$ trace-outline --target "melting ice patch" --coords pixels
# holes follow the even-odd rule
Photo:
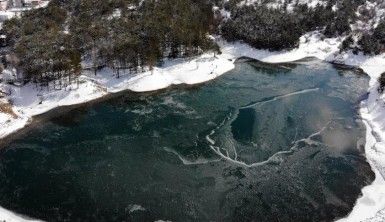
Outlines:
[[[178,108],[182,109],[186,109],[187,107],[184,103],[177,101],[174,100],[173,96],[168,96],[166,97],[165,97],[163,102],[162,103],[162,104]]]
[[[166,96],[161,103],[162,104],[166,106],[171,107],[175,110],[174,112],[178,114],[183,114],[187,116],[189,116],[197,113],[196,112],[193,108],[192,108],[188,106],[184,103],[175,99],[172,94],[171,96]]]

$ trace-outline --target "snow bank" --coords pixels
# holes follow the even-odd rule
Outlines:
[[[205,54],[197,58],[188,60],[184,59],[180,59],[168,61],[160,68],[155,67],[153,70],[133,76],[118,79],[114,77],[112,71],[108,69],[103,70],[105,74],[91,77],[95,81],[99,84],[105,87],[108,92],[116,92],[124,90],[130,90],[136,92],[140,92],[153,91],[165,88],[171,85],[186,84],[196,84],[205,82],[213,79],[234,68],[233,62],[221,56],[215,56],[212,54]]]
[[[385,71],[385,55],[369,58],[362,55],[354,55],[350,53],[339,54],[339,47],[344,38],[333,38],[321,40],[318,32],[312,32],[301,37],[300,45],[296,50],[277,52],[272,52],[265,50],[257,50],[243,43],[230,43],[217,39],[223,54],[214,56],[211,52],[192,59],[182,59],[166,61],[163,67],[135,75],[125,75],[117,80],[110,69],[105,69],[95,77],[92,73],[84,73],[80,78],[80,86],[70,85],[66,90],[54,91],[37,91],[32,84],[21,87],[11,87],[12,95],[7,98],[13,105],[13,109],[19,118],[14,118],[4,115],[0,116],[0,139],[21,128],[31,120],[33,116],[46,112],[51,109],[61,106],[82,103],[101,97],[108,94],[125,90],[140,92],[159,90],[177,84],[196,84],[211,80],[233,69],[235,59],[244,56],[271,63],[288,62],[297,60],[307,57],[315,57],[322,60],[342,63],[362,68],[370,77],[369,99],[363,104],[360,111],[367,127],[366,140],[366,156],[376,175],[374,183],[362,189],[363,196],[358,199],[355,207],[349,216],[340,221],[362,221],[366,219],[377,221],[385,212],[379,210],[385,209],[385,182],[383,178],[385,174],[385,139],[385,96],[379,95],[377,91],[377,79],[381,73]],[[4,210],[0,211],[0,219],[8,218],[9,212]]]
[[[37,222],[40,220],[35,220],[23,217],[7,210],[3,208],[0,207],[0,220],[6,222]]]

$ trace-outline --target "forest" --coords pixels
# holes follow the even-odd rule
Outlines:
[[[318,4],[314,7],[309,7],[304,4],[298,4],[298,1],[288,0],[283,4],[278,7],[268,7],[265,1],[259,4],[239,6],[240,0],[231,0],[225,4],[225,8],[231,12],[232,17],[224,22],[221,28],[222,33],[225,38],[232,41],[238,40],[242,40],[256,48],[274,50],[291,49],[297,47],[301,36],[310,31],[320,31],[325,38],[344,36],[348,36],[341,47],[341,51],[352,50],[357,53],[361,51],[367,54],[378,54],[385,51],[385,23],[383,20],[374,32],[369,32],[358,36],[358,40],[356,43],[353,38],[354,33],[351,27],[359,18],[357,14],[358,7],[364,4],[365,0],[337,0],[327,1],[326,4]],[[361,14],[370,14],[370,11],[365,11]],[[291,4],[292,9],[288,9],[288,4]]]
[[[84,68],[92,70],[96,76],[101,68],[108,67],[112,69],[118,78],[123,74],[141,72],[162,64],[163,59],[196,56],[208,50],[219,52],[219,47],[207,36],[211,34],[219,35],[229,41],[243,41],[258,49],[280,50],[298,47],[300,37],[307,32],[319,30],[325,38],[342,36],[346,37],[341,47],[341,51],[351,50],[355,53],[361,52],[372,55],[385,52],[385,20],[372,31],[358,35],[353,32],[352,25],[360,18],[356,13],[360,5],[364,4],[365,0],[333,0],[311,7],[294,0],[285,0],[284,4],[274,7],[268,7],[267,0],[257,1],[253,4],[241,4],[242,0],[223,1],[219,0],[141,0],[52,0],[47,7],[26,12],[22,17],[9,20],[3,24],[3,31],[7,37],[7,42],[11,49],[8,58],[8,64],[17,69],[17,73],[22,73],[23,82],[47,83],[53,80],[66,78],[70,81],[74,80]],[[226,10],[232,16],[225,18],[218,10]],[[372,13],[363,11],[363,15]]]
[[[207,36],[213,29],[214,19],[211,4],[202,0],[148,0],[140,2],[133,0],[111,0],[107,1],[91,0],[52,0],[48,7],[27,12],[22,17],[6,21],[3,28],[11,48],[10,64],[18,69],[23,75],[24,81],[45,82],[65,78],[74,79],[84,67],[92,69],[95,75],[100,68],[107,67],[113,69],[119,79],[122,70],[134,73],[144,71],[162,63],[162,59],[193,56],[208,50],[217,50],[218,48]]]

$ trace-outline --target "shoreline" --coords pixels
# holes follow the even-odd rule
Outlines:
[[[301,37],[299,48],[288,51],[275,52],[255,49],[245,44],[239,42],[231,43],[218,39],[222,54],[215,57],[211,54],[207,53],[192,59],[178,59],[165,62],[165,66],[133,76],[122,76],[119,80],[111,75],[111,70],[103,70],[104,73],[94,76],[85,73],[81,76],[82,86],[77,89],[68,91],[38,92],[43,95],[30,95],[31,91],[36,93],[31,84],[18,88],[12,88],[16,94],[11,95],[14,104],[13,109],[19,117],[8,125],[2,126],[0,120],[0,139],[10,136],[26,126],[30,127],[33,117],[38,118],[41,114],[53,111],[57,108],[82,104],[90,102],[94,103],[119,93],[129,92],[145,92],[152,93],[159,90],[166,90],[171,86],[200,84],[212,80],[233,69],[236,58],[247,57],[268,63],[280,63],[291,62],[310,57],[314,57],[327,62],[350,66],[361,70],[370,77],[368,92],[369,96],[367,100],[361,104],[359,112],[366,126],[366,139],[365,150],[366,158],[376,176],[374,182],[362,189],[362,196],[358,198],[352,212],[340,221],[362,221],[366,219],[376,219],[385,214],[376,215],[385,208],[385,183],[384,179],[385,171],[385,108],[384,104],[385,96],[379,95],[377,91],[378,84],[377,79],[385,70],[385,55],[369,57],[361,55],[354,55],[350,53],[339,53],[339,45],[343,39],[337,38],[320,40],[316,32],[312,32]],[[23,221],[17,215],[0,207],[0,219],[9,219],[6,221]],[[28,95],[26,101],[24,95]],[[384,149],[383,153],[378,149]]]
[[[87,102],[54,107],[46,112],[33,116],[33,119],[27,124],[23,127],[18,130],[12,132],[6,136],[1,138],[0,145],[0,149],[8,144],[12,141],[28,133],[32,129],[38,126],[39,123],[49,120],[49,119],[59,117],[72,111],[82,107],[86,109],[90,106],[93,106],[102,102],[121,96],[133,96],[133,97],[137,95],[142,96],[157,94],[165,92],[176,89],[191,90],[200,86],[206,84],[216,79],[213,79],[208,81],[191,85],[187,84],[172,85],[166,88],[161,89],[153,91],[143,92],[136,92],[128,90],[125,90],[107,94],[93,100],[87,101]]]
[[[107,68],[104,69],[96,76],[86,71],[79,77],[80,85],[72,84],[61,90],[57,91],[53,90],[49,91],[45,89],[40,91],[31,83],[21,87],[7,85],[6,91],[11,92],[11,95],[5,97],[8,99],[17,118],[14,118],[9,114],[0,113],[0,138],[3,138],[17,131],[30,123],[32,118],[58,107],[80,104],[89,102],[116,93],[124,91],[129,91],[141,93],[155,91],[182,84],[187,85],[193,85],[203,83],[213,79],[234,68],[233,61],[220,57],[214,57],[211,53],[207,53],[195,58],[170,60],[165,62],[165,65],[159,68],[157,67],[152,71],[145,72],[134,75],[126,75],[116,78],[111,70]]]

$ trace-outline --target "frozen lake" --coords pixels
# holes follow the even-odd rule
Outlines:
[[[53,117],[17,137],[0,150],[0,206],[25,215],[49,221],[154,221],[158,220],[183,221],[289,221],[330,221],[347,215],[360,195],[363,186],[370,184],[375,177],[364,157],[365,128],[360,119],[358,109],[360,101],[365,98],[369,77],[358,72],[318,61],[305,61],[289,64],[269,65],[255,61],[239,60],[235,69],[211,82],[186,89],[176,88],[156,93],[137,94],[127,93],[93,105],[85,105]]]

